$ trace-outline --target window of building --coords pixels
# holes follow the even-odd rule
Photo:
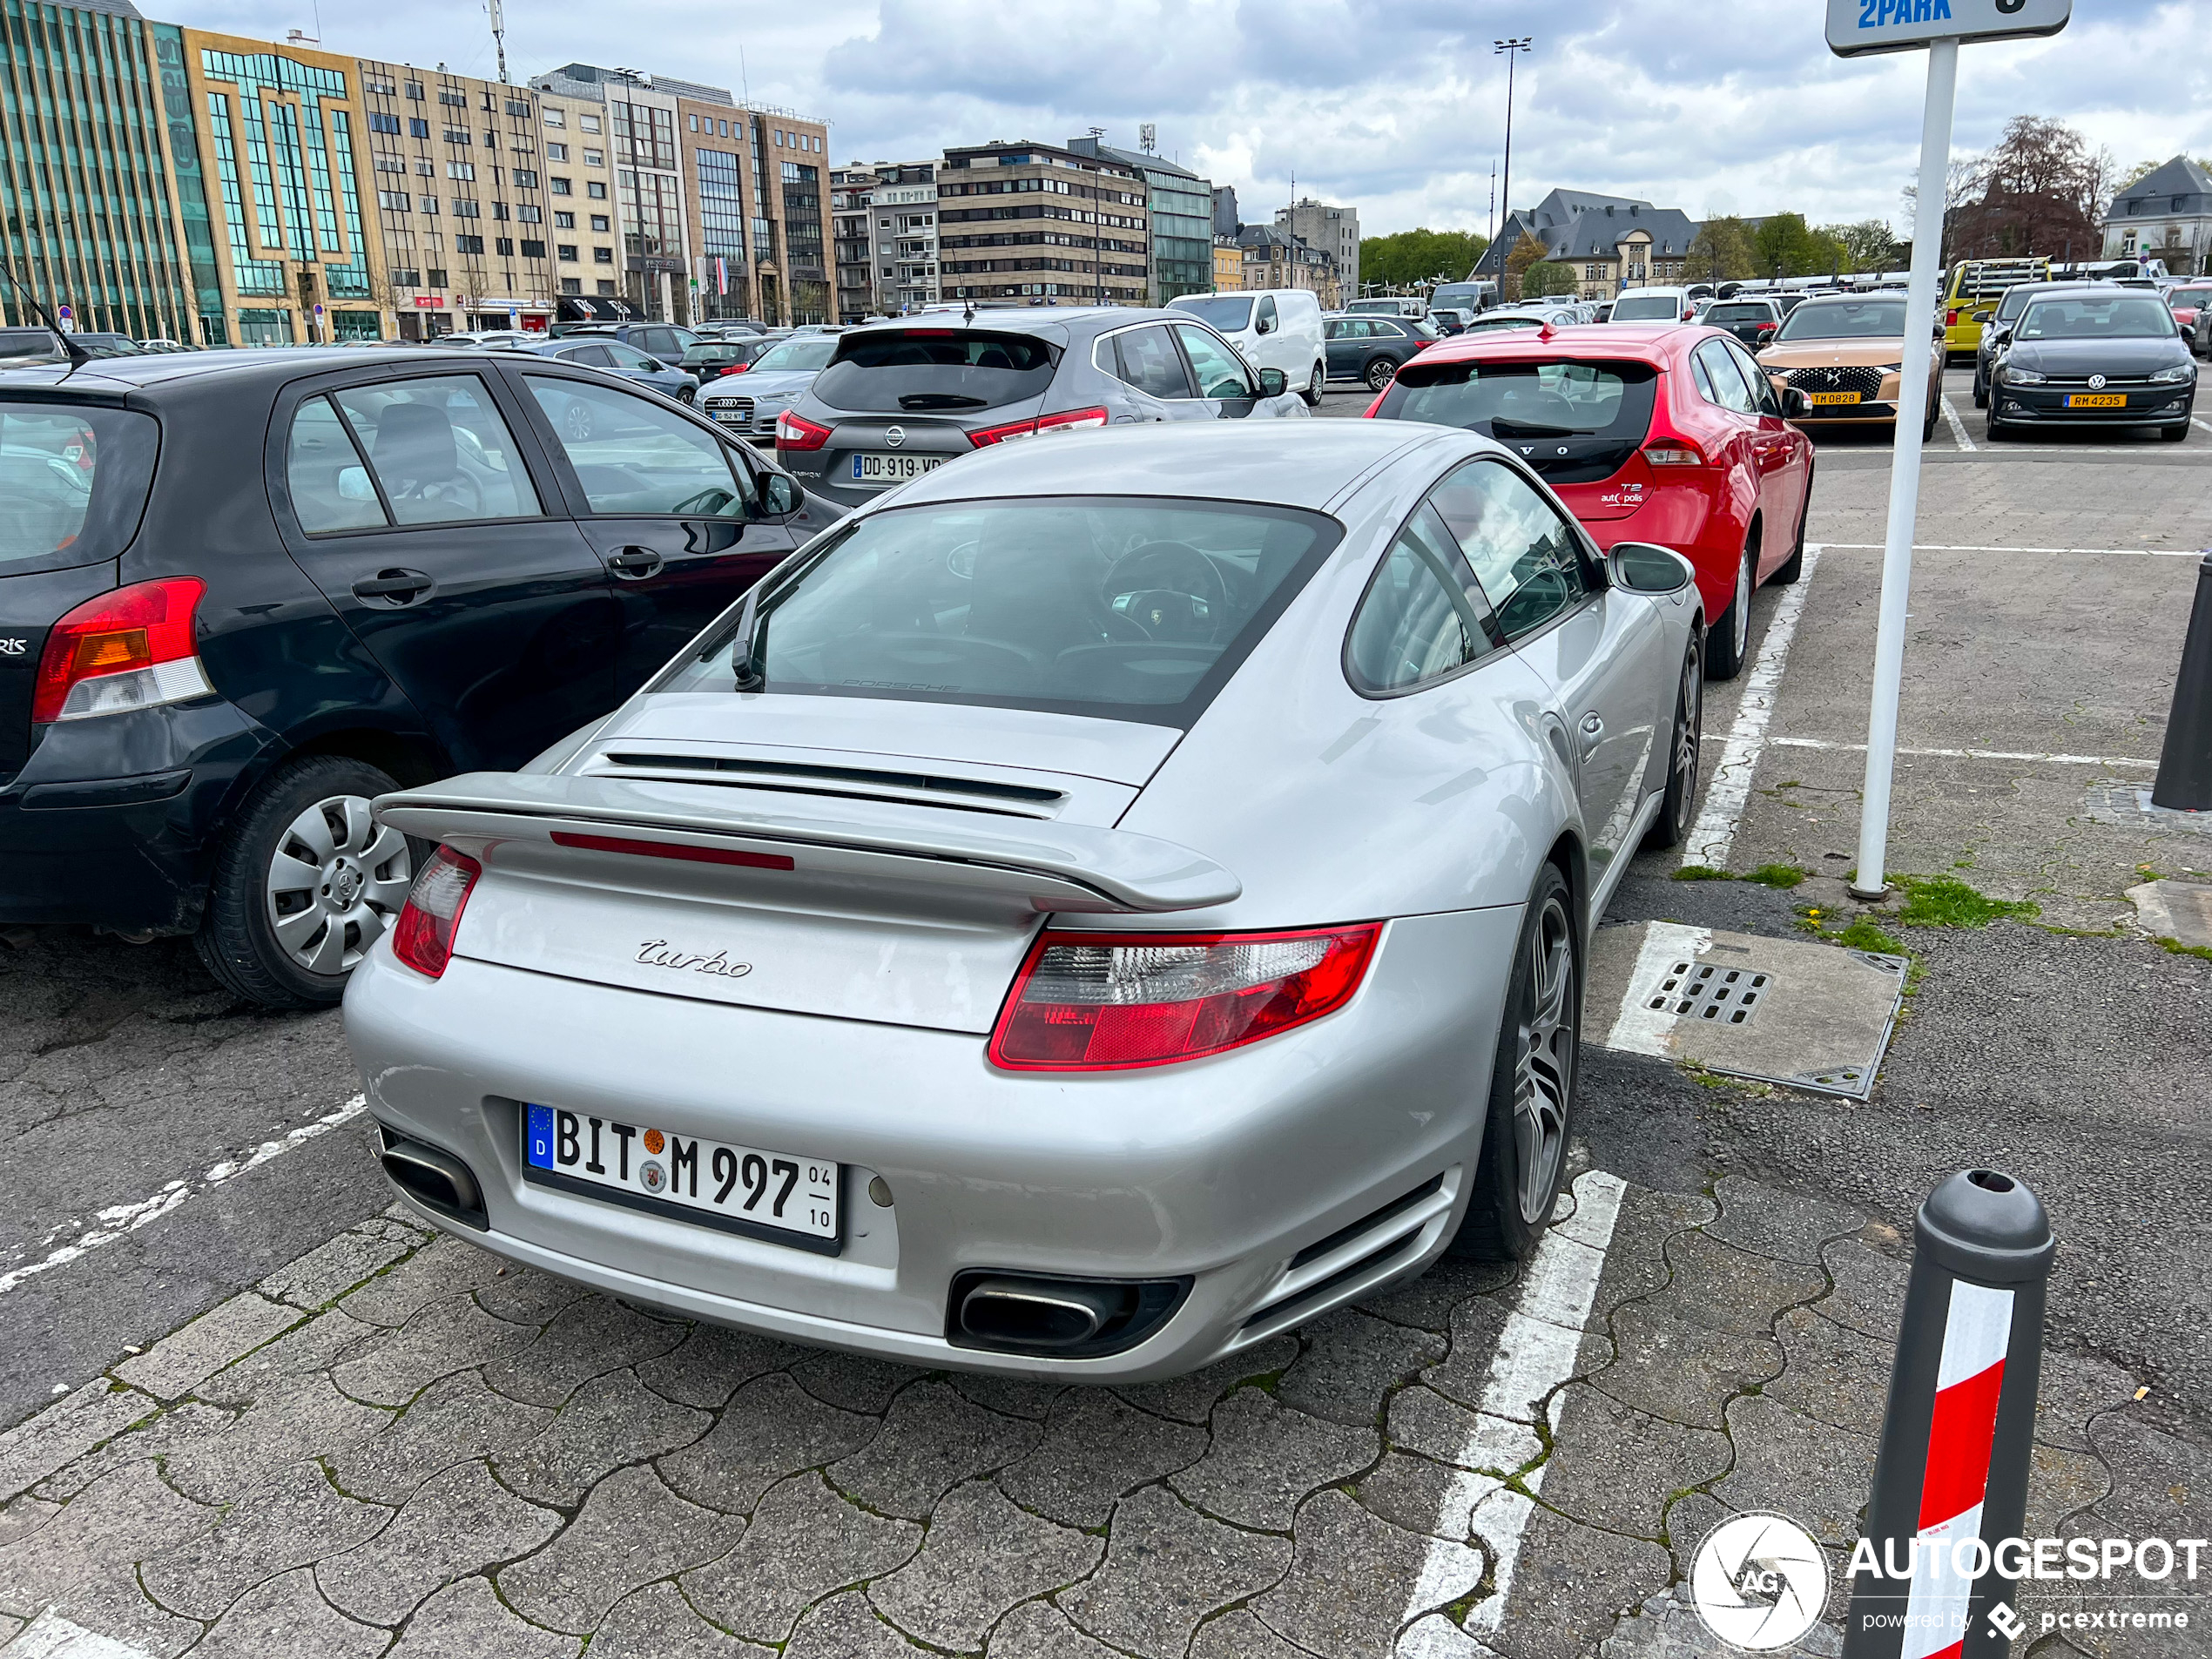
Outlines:
[[[593,251],[595,263],[610,265],[614,262],[614,253],[611,247],[596,246]]]
[[[563,295],[582,295],[582,283],[579,278],[563,277],[559,280],[559,293]]]
[[[587,193],[590,198],[595,199],[607,199],[607,185],[602,181],[587,181]]]
[[[430,127],[427,119],[416,118],[409,118],[407,124],[409,135],[417,138],[427,139],[430,137]]]
[[[423,195],[417,199],[418,210],[425,214],[435,216],[439,211],[439,199],[434,196]]]
[[[450,90],[442,90],[438,97],[438,101],[442,105],[463,107],[467,106],[467,97],[465,93]]]
[[[556,211],[554,215],[554,223],[556,229],[574,229],[576,223],[575,216],[572,212],[563,211]]]
[[[730,136],[730,125],[727,119],[718,119],[717,124],[718,136],[726,138]]]
[[[545,147],[545,154],[548,161],[566,162],[569,158],[569,150],[566,144],[549,141]]]
[[[543,208],[532,204],[520,204],[516,206],[516,216],[518,222],[530,224],[543,223]]]
[[[442,134],[444,141],[449,144],[464,146],[474,145],[473,132],[464,129],[445,128]]]
[[[612,280],[600,279],[596,281],[596,291],[598,295],[604,297],[615,295],[617,291],[617,285]]]
[[[376,171],[400,173],[404,173],[408,170],[406,158],[400,156],[377,152],[374,157],[374,164]]]
[[[414,171],[420,177],[433,178],[436,176],[435,164],[428,159],[419,159],[415,163]]]
[[[556,106],[547,105],[541,108],[541,118],[544,125],[552,128],[563,128],[566,125],[564,110]]]
[[[688,130],[694,134],[699,132],[699,118],[694,111],[687,116]]]
[[[528,118],[531,112],[530,106],[527,101],[509,99],[505,102],[504,109],[507,114],[516,117]]]
[[[475,168],[474,164],[462,162],[448,162],[446,165],[446,175],[448,179],[456,179],[474,180],[475,177]]]
[[[590,228],[596,233],[607,233],[610,231],[610,216],[604,214],[590,214]]]
[[[422,100],[426,95],[423,84],[416,82],[409,82],[406,84],[405,94],[408,98],[415,100]]]
[[[455,253],[464,254],[482,254],[484,251],[484,239],[481,235],[469,234],[456,234],[455,238]]]
[[[583,164],[590,166],[604,166],[604,151],[587,149],[583,153]]]
[[[506,203],[499,201],[494,201],[492,216],[495,220],[507,220],[509,217],[509,208]]]
[[[411,205],[410,192],[403,191],[378,191],[378,199],[380,206],[401,212],[408,212]]]
[[[579,245],[563,243],[557,245],[556,252],[559,261],[570,263],[580,262]]]
[[[511,170],[512,183],[518,188],[534,189],[538,186],[538,174],[535,169],[515,168]]]
[[[546,244],[542,240],[524,238],[521,243],[522,257],[543,260],[546,255]]]
[[[512,258],[515,253],[515,245],[514,239],[508,237],[499,237],[495,239],[495,251],[499,255]]]
[[[369,131],[397,135],[401,131],[400,119],[395,115],[371,112],[368,117]]]
[[[569,179],[558,176],[553,176],[549,179],[550,192],[556,196],[568,196],[572,194],[572,182]]]
[[[454,199],[451,205],[454,216],[467,219],[476,219],[481,217],[480,205],[471,199]]]
[[[583,132],[597,133],[602,131],[602,118],[595,113],[584,113],[579,116],[579,127]]]
[[[432,288],[444,288],[449,286],[448,271],[443,268],[431,267],[426,272],[427,286]]]
[[[389,280],[395,287],[418,287],[421,286],[421,274],[419,269],[410,268],[393,268],[389,273]]]

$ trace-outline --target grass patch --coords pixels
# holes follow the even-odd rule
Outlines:
[[[2031,920],[2040,915],[2040,907],[2030,901],[2007,901],[1991,898],[1956,878],[1948,875],[1927,877],[1901,876],[1895,879],[1906,893],[1906,901],[1897,915],[1902,926],[1981,927],[1998,919]]]
[[[2188,945],[2172,938],[2160,936],[2155,941],[2168,954],[2191,956],[2212,961],[2212,948]]]
[[[1832,937],[1845,948],[1868,953],[1898,955],[1906,954],[1901,942],[1865,916],[1858,916]]]
[[[1790,865],[1767,864],[1745,876],[1743,880],[1776,889],[1785,890],[1796,887],[1804,880],[1809,873],[1800,867]]]
[[[1671,880],[1689,882],[1734,880],[1730,872],[1711,867],[1698,865],[1683,866],[1672,873]]]

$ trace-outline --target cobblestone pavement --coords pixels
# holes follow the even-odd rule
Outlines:
[[[1424,1277],[1199,1376],[1104,1391],[912,1370],[654,1316],[501,1260],[389,1210],[348,1230],[0,1437],[0,1637],[44,1615],[153,1655],[367,1656],[604,1656],[957,1654],[1352,1659],[1404,1653],[1644,1659],[1710,1648],[1675,1591],[1698,1538],[1731,1510],[1779,1509],[1843,1550],[1866,1494],[1904,1274],[1895,1229],[1859,1212],[1727,1176],[1701,1193],[1625,1187],[1570,1373],[1501,1416],[1494,1376],[1524,1290],[1509,1271],[1447,1259]],[[2135,1376],[2099,1360],[2052,1354],[2047,1367],[2028,1530],[2099,1534],[2202,1508],[2212,1460],[2138,1417]]]

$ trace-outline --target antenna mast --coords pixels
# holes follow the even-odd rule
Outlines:
[[[509,84],[509,78],[504,54],[503,37],[504,33],[502,0],[488,0],[488,8],[497,57],[498,78],[502,84]]]

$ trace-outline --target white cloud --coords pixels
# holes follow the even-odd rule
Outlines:
[[[718,83],[830,120],[834,159],[910,159],[993,138],[1062,141],[1099,124],[1113,142],[1133,147],[1139,122],[1157,122],[1162,150],[1238,190],[1247,219],[1264,219],[1291,189],[1357,206],[1370,233],[1420,225],[1482,229],[1503,133],[1505,75],[1493,37],[1534,31],[1537,45],[1516,72],[1512,196],[1526,206],[1554,185],[1636,195],[1698,214],[1725,204],[1745,214],[1797,209],[1817,222],[1899,215],[1899,193],[1916,165],[1923,60],[1915,54],[1842,63],[1828,54],[1810,0],[1739,0],[1716,7],[1601,0],[1552,19],[1519,0],[1135,0],[1100,8],[994,0],[812,0],[804,7],[721,9],[642,0],[615,7],[541,2],[508,10],[509,58],[518,78],[578,57]],[[2206,68],[2202,0],[2100,0],[2054,40],[1968,48],[1961,64],[1956,146],[1985,147],[2014,113],[2067,119],[2122,160],[2212,151],[2212,71]],[[492,48],[482,10],[399,1],[322,19],[326,48],[491,72]],[[222,0],[177,20],[271,39],[313,21],[295,0]]]

